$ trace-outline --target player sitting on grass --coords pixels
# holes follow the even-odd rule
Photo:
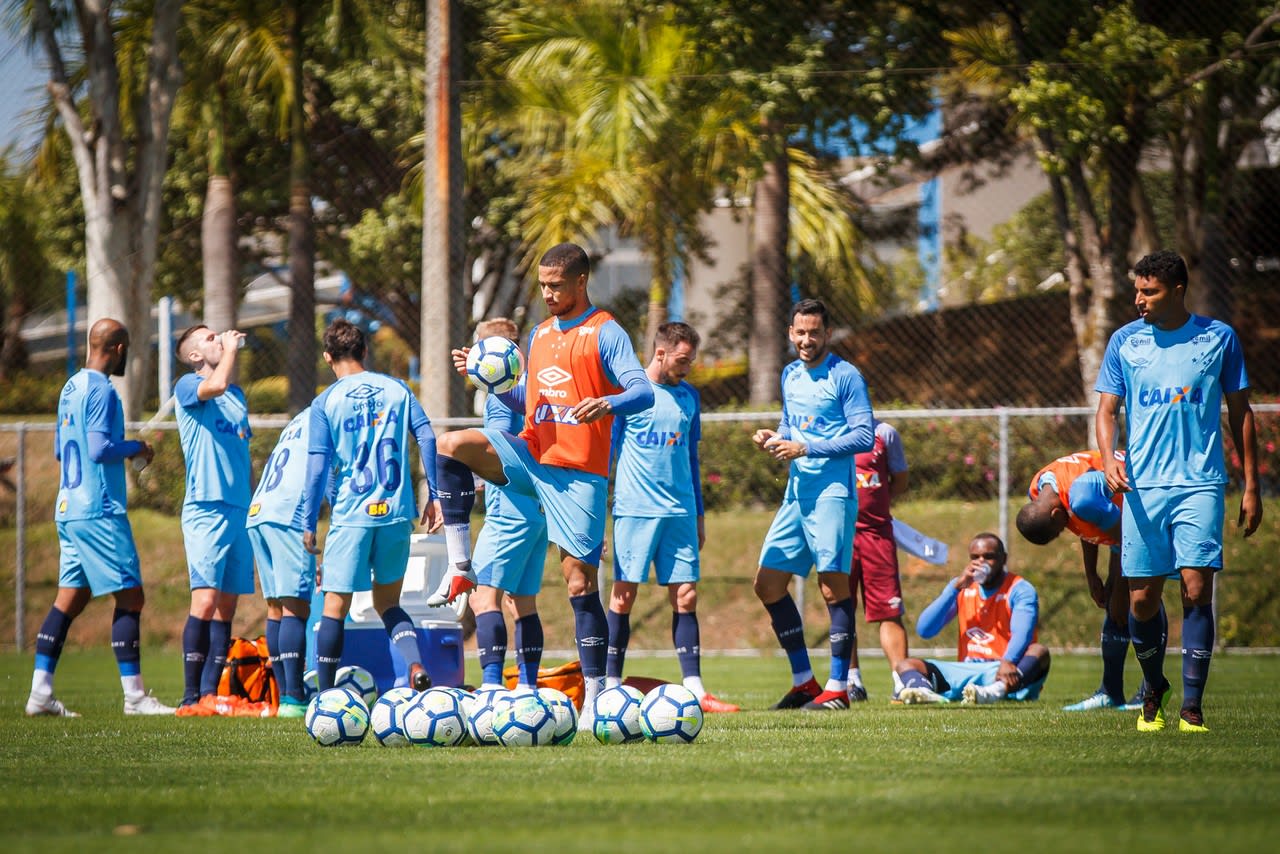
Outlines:
[[[621,683],[624,660],[630,636],[630,617],[639,584],[647,580],[651,563],[655,567],[658,583],[666,587],[672,608],[672,638],[681,667],[683,684],[697,696],[704,712],[735,712],[740,709],[707,693],[701,679],[696,587],[700,574],[699,552],[705,537],[698,445],[701,437],[699,393],[685,380],[696,358],[700,335],[689,325],[675,321],[658,327],[653,357],[646,370],[654,392],[654,407],[632,415],[617,416],[613,429],[613,446],[617,459],[614,509],[614,580],[608,612],[609,642],[606,664],[606,684],[610,687]]]
[[[478,583],[470,598],[470,605],[475,615],[477,651],[482,671],[482,689],[504,687],[503,674],[508,638],[506,621],[501,607],[505,593],[514,612],[514,635],[520,687],[536,688],[544,641],[543,629],[535,600],[541,589],[548,544],[546,517],[537,498],[493,483],[485,486],[485,519],[475,546],[473,558]],[[524,426],[523,411],[510,409],[497,394],[486,395],[483,414],[484,428],[517,435]],[[516,341],[519,332],[515,322],[507,318],[493,318],[477,325],[476,340],[498,335]]]
[[[1049,672],[1050,658],[1048,649],[1035,641],[1038,616],[1038,602],[1035,588],[1026,580],[1006,570],[1007,557],[1003,542],[993,533],[978,533],[969,544],[969,561],[961,575],[951,580],[939,596],[921,613],[916,632],[927,640],[937,635],[952,619],[959,618],[957,662],[907,658],[896,667],[903,686],[898,699],[907,704],[951,702],[960,698],[966,704],[985,704],[1003,700],[1037,700]]]
[[[1128,628],[1128,588],[1120,573],[1120,530],[1122,497],[1107,486],[1100,452],[1084,450],[1061,457],[1045,466],[1033,476],[1028,492],[1029,502],[1021,508],[1016,519],[1017,528],[1024,538],[1035,545],[1045,545],[1055,540],[1064,529],[1079,537],[1085,577],[1091,598],[1105,613],[1100,638],[1103,669],[1101,685],[1094,694],[1078,702],[1065,706],[1064,711],[1086,711],[1109,708],[1121,710],[1141,708],[1141,687],[1134,700],[1126,703],[1124,687],[1124,666],[1130,644]],[[1109,568],[1105,582],[1099,577],[1097,566],[1100,545],[1109,548]]]

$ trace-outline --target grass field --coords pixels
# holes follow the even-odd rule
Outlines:
[[[21,710],[30,680],[30,657],[0,654],[0,833],[6,851],[212,850],[217,851],[369,850],[688,851],[1159,851],[1206,847],[1218,852],[1268,850],[1280,828],[1280,718],[1273,687],[1280,678],[1280,657],[1220,655],[1214,662],[1206,711],[1213,733],[1138,735],[1132,713],[1063,714],[1058,708],[1096,686],[1099,663],[1092,657],[1058,657],[1040,703],[991,707],[892,707],[886,703],[888,675],[882,660],[866,665],[873,700],[844,713],[756,712],[711,717],[696,744],[603,746],[582,737],[567,747],[526,750],[483,748],[387,750],[371,739],[358,748],[322,749],[310,743],[299,720],[123,718],[112,656],[103,649],[69,651],[58,669],[58,693],[83,719],[25,719]],[[720,695],[758,711],[786,688],[785,661],[768,658],[712,658],[703,663],[706,680]],[[181,689],[174,653],[147,650],[143,667],[156,694],[171,701]],[[631,671],[667,678],[678,676],[674,660],[635,659]],[[1173,654],[1167,666],[1175,681],[1180,660]]]

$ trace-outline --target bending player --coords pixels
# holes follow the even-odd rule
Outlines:
[[[874,440],[872,409],[864,380],[857,368],[830,352],[831,329],[825,304],[808,298],[794,305],[788,334],[799,358],[785,367],[781,376],[783,412],[778,430],[760,429],[752,437],[757,447],[790,466],[784,498],[766,535],[753,588],[768,612],[776,635],[789,660],[794,685],[773,709],[848,710],[847,680],[854,635],[854,616],[849,581],[857,506],[857,490],[854,454],[871,450]],[[826,686],[820,686],[813,675],[804,638],[802,618],[788,589],[793,577],[806,578],[813,567],[830,616],[831,666]]]
[[[701,436],[700,396],[685,380],[696,358],[700,335],[685,323],[671,322],[659,326],[654,344],[654,355],[646,370],[654,392],[654,406],[642,412],[614,419],[613,444],[617,458],[613,515],[614,580],[608,613],[609,641],[606,669],[606,686],[620,684],[630,633],[630,617],[639,584],[647,581],[651,563],[656,569],[657,582],[667,588],[672,610],[672,639],[681,668],[683,684],[698,697],[704,712],[735,712],[740,709],[709,694],[701,681],[699,628],[696,611],[700,569],[699,552],[705,540],[705,532],[698,447]]]
[[[304,528],[304,494],[307,465],[311,411],[309,406],[294,417],[281,433],[275,447],[266,462],[249,508],[247,527],[267,608],[267,643],[279,689],[280,701],[277,714],[283,718],[305,716],[306,690],[303,681],[306,642],[305,628],[316,577],[316,559],[302,545],[301,538]]]
[[[477,570],[477,587],[468,600],[476,618],[476,641],[482,673],[482,689],[504,687],[503,674],[508,638],[501,600],[505,592],[515,613],[514,632],[520,687],[536,688],[544,641],[543,629],[535,601],[540,591],[548,544],[546,518],[536,498],[495,484],[485,488],[485,520],[476,543],[473,563]],[[517,435],[525,422],[521,413],[508,407],[495,394],[486,396],[483,416],[485,429]],[[519,332],[514,322],[505,317],[481,322],[476,329],[477,340],[497,335],[515,341]]]
[[[949,581],[939,596],[920,615],[916,631],[925,640],[934,637],[953,619],[958,619],[958,649],[956,662],[907,658],[896,667],[903,686],[898,697],[906,704],[938,703],[959,700],[966,704],[986,704],[1004,700],[1037,700],[1050,669],[1049,650],[1037,642],[1038,596],[1030,582],[1006,570],[1007,556],[1003,542],[993,533],[979,533],[969,543],[969,561],[961,575]]]
[[[68,380],[59,397],[54,451],[60,467],[60,484],[55,513],[60,549],[60,565],[57,595],[37,635],[35,665],[25,713],[29,716],[79,717],[54,696],[54,675],[69,627],[93,597],[108,594],[115,599],[110,638],[124,694],[125,715],[167,715],[176,711],[146,692],[140,669],[140,617],[145,601],[137,552],[128,518],[124,459],[139,458],[149,463],[155,451],[144,441],[124,439],[124,408],[108,377],[123,376],[128,357],[129,337],[127,329],[117,321],[103,317],[90,327],[86,367]]]
[[[625,332],[610,314],[593,306],[588,295],[589,258],[581,246],[565,243],[548,250],[539,261],[538,280],[550,316],[530,333],[525,383],[501,397],[509,406],[525,411],[525,425],[519,437],[493,429],[451,431],[439,437],[437,465],[450,568],[429,604],[445,604],[476,585],[470,553],[470,515],[475,498],[474,475],[540,501],[546,514],[549,539],[560,548],[562,570],[575,619],[575,633],[585,684],[580,729],[591,730],[594,697],[603,686],[607,627],[596,579],[604,538],[612,417],[642,412],[653,404],[653,391]],[[466,349],[452,351],[456,369],[464,374]]]
[[[1065,529],[1079,537],[1085,576],[1091,598],[1105,613],[1100,638],[1103,666],[1102,683],[1094,694],[1078,702],[1065,706],[1063,711],[1085,711],[1106,708],[1123,710],[1141,707],[1141,688],[1133,702],[1127,702],[1124,687],[1124,666],[1130,644],[1128,629],[1128,591],[1120,576],[1120,528],[1122,497],[1107,487],[1100,452],[1080,451],[1057,459],[1044,467],[1033,477],[1028,492],[1030,500],[1017,514],[1016,524],[1020,533],[1032,544],[1044,545],[1054,540]],[[1100,545],[1109,548],[1108,576],[1104,582],[1100,577],[1097,566]]]
[[[319,554],[316,539],[318,512],[329,481],[333,476],[331,525],[325,542],[322,584],[324,603],[315,645],[318,690],[331,689],[343,651],[344,623],[354,592],[372,589],[373,605],[383,619],[385,630],[406,663],[409,685],[419,692],[430,686],[412,619],[398,603],[410,552],[410,535],[417,515],[411,478],[407,476],[408,434],[415,436],[431,493],[421,517],[430,532],[439,528],[439,505],[434,492],[435,439],[427,416],[407,386],[398,379],[364,369],[367,342],[360,328],[339,318],[324,333],[324,358],[337,379],[312,403],[302,544],[309,553]]]

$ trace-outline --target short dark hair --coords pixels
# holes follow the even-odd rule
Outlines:
[[[359,327],[349,321],[340,318],[333,321],[324,334],[324,350],[334,361],[351,360],[363,362],[366,351],[366,341],[364,333]]]
[[[794,304],[791,315],[792,323],[794,322],[794,318],[799,315],[816,315],[820,317],[824,328],[830,327],[828,309],[821,300],[806,298]]]
[[[574,278],[580,275],[588,275],[590,271],[590,262],[586,251],[579,245],[572,243],[561,243],[546,251],[539,262],[538,266],[543,267],[560,269],[566,278]]]
[[[1024,505],[1019,511],[1016,517],[1016,527],[1023,537],[1029,542],[1035,545],[1046,545],[1058,537],[1059,531],[1053,523],[1052,508],[1033,501]]]
[[[1188,272],[1186,264],[1182,257],[1172,250],[1160,250],[1145,256],[1135,264],[1134,271],[1135,276],[1154,279],[1171,288],[1180,285],[1185,287],[1188,283]]]
[[[661,347],[665,349],[671,348],[680,343],[688,343],[696,350],[700,344],[700,335],[693,327],[686,323],[675,321],[660,324],[656,332],[654,344],[655,348]]]
[[[997,551],[1002,557],[1007,555],[1005,545],[999,536],[991,532],[981,532],[971,537],[970,543],[980,540],[990,540],[995,542],[997,546]]]
[[[184,352],[184,348],[190,338],[194,336],[198,331],[210,328],[205,324],[199,323],[189,327],[183,331],[179,337],[175,351],[180,361],[189,364],[187,357],[189,355]]]

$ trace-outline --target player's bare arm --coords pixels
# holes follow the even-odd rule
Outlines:
[[[1130,488],[1124,462],[1116,459],[1114,454],[1117,424],[1117,416],[1121,397],[1106,393],[1100,393],[1095,422],[1095,430],[1099,448],[1102,452],[1105,478],[1109,488],[1116,492],[1129,492]]]
[[[1091,598],[1098,607],[1105,609],[1108,601],[1104,583],[1100,577],[1097,570],[1099,547],[1095,544],[1081,540],[1082,557],[1084,573]]]
[[[1244,481],[1237,527],[1243,529],[1244,537],[1248,537],[1256,531],[1260,524],[1263,512],[1258,473],[1256,427],[1253,412],[1249,403],[1248,390],[1243,389],[1225,395],[1228,411],[1228,421],[1235,447],[1240,457],[1243,470]]]

